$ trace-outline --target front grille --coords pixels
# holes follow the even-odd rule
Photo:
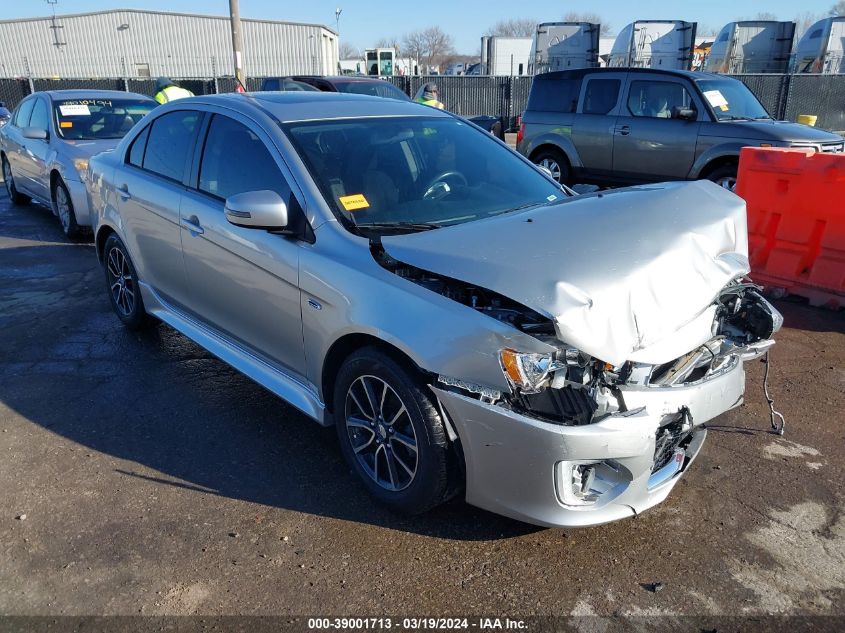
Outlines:
[[[653,466],[652,473],[656,472],[668,464],[673,458],[678,448],[686,448],[692,438],[692,420],[688,410],[684,408],[679,413],[670,417],[668,422],[662,425],[657,431]]]
[[[821,145],[821,151],[825,153],[840,153],[845,152],[845,141],[841,142],[827,143]]]

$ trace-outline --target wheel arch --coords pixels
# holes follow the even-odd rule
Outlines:
[[[371,334],[363,333],[349,333],[342,336],[332,343],[323,360],[320,381],[321,390],[325,406],[329,412],[333,414],[333,406],[332,397],[338,373],[344,361],[355,352],[366,347],[373,347],[389,356],[404,368],[424,379],[432,375],[419,367],[409,355],[394,345],[385,340]]]
[[[712,159],[703,166],[699,172],[698,177],[704,179],[717,170],[725,166],[732,165],[738,165],[739,161],[739,155],[727,154]]]
[[[103,253],[106,241],[111,234],[116,234],[116,230],[109,225],[103,225],[98,230],[95,237],[95,249],[98,260],[102,265],[103,259]]]

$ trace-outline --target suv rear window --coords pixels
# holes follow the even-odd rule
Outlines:
[[[581,79],[540,79],[539,77],[534,80],[530,93],[527,107],[528,111],[574,113],[576,110],[581,84]]]
[[[588,83],[584,99],[583,110],[584,114],[604,115],[611,111],[616,105],[622,82],[618,79],[591,79]]]

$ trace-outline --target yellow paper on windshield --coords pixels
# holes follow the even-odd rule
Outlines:
[[[342,196],[338,197],[345,210],[352,211],[367,208],[370,206],[368,202],[363,194],[353,194],[355,195]]]

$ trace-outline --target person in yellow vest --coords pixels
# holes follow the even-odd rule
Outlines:
[[[439,94],[437,85],[432,82],[424,84],[422,95],[415,100],[418,103],[439,109],[446,109],[443,103],[438,100]]]
[[[160,104],[180,99],[195,96],[192,92],[177,86],[169,77],[158,77],[156,84],[157,92],[153,98]]]

